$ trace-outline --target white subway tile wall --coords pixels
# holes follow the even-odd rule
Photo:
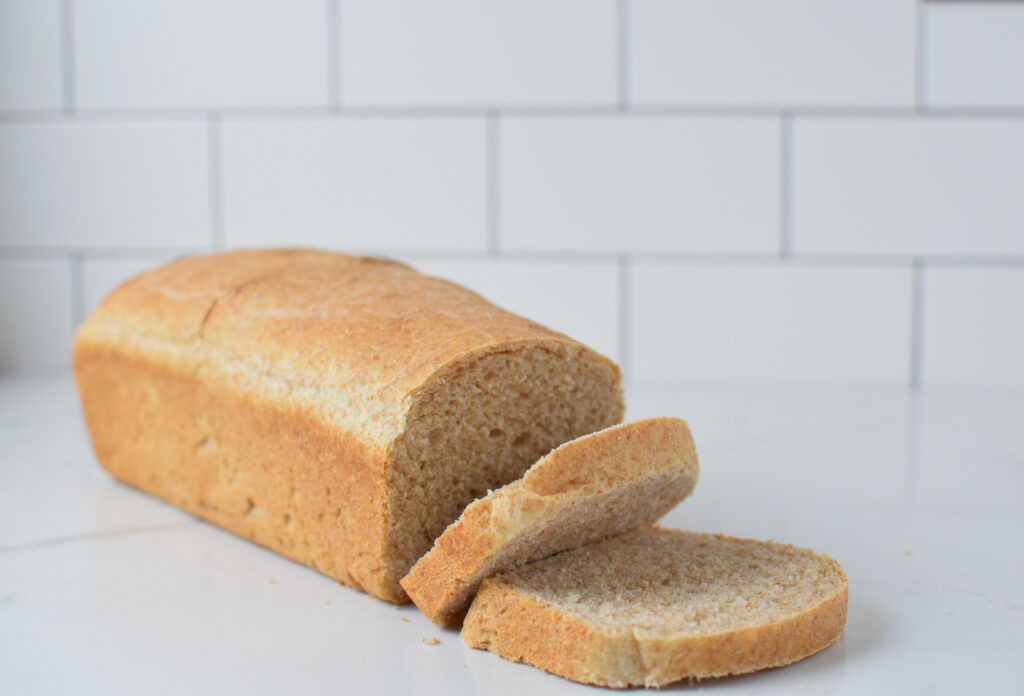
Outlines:
[[[462,282],[499,304],[583,340],[620,361],[632,381],[725,380],[848,381],[918,385],[1024,385],[1024,3],[926,2],[911,0],[548,0],[435,0],[259,0],[0,0],[0,372],[64,371],[74,324],[124,278],[182,253],[240,246],[309,245],[398,256],[425,271]]]
[[[633,0],[630,20],[632,56],[631,95],[637,104],[678,104],[804,106],[909,106],[914,100],[915,0],[670,0]]]
[[[1,258],[0,263],[0,373],[11,371],[43,371],[66,370],[69,362],[69,348],[74,326],[73,315],[72,262],[68,260],[30,260]]]
[[[925,384],[980,384],[1004,387],[1024,387],[1024,268],[931,268],[925,273],[925,285],[927,289],[923,364]]]
[[[136,3],[120,0],[77,0],[74,5],[75,86],[79,107],[100,109],[195,108],[325,105],[327,79],[327,4],[322,0],[145,0]]]
[[[641,381],[748,379],[756,380],[903,382],[909,379],[910,321],[912,310],[912,279],[910,270],[898,268],[848,268],[833,266],[738,266],[639,263],[633,273],[632,374]]]
[[[1024,119],[938,118],[890,119],[846,118],[796,118],[794,126],[794,248],[795,252],[836,253],[972,255],[1024,254]]]
[[[928,5],[926,31],[931,49],[925,71],[927,77],[926,98],[929,105],[971,108],[981,106],[1024,107],[1024,2],[982,2],[970,3],[936,2]]]
[[[210,238],[209,223],[207,130],[203,123],[83,122],[69,121],[40,123],[0,123],[0,248],[40,248],[85,249],[99,247],[136,247],[207,246]]]
[[[360,249],[483,249],[487,246],[486,170],[487,133],[485,123],[478,119],[343,119],[322,119],[227,122],[223,128],[223,151],[225,239],[228,246],[279,245],[283,243]]]
[[[510,118],[503,121],[500,128],[501,240],[503,248],[533,250],[616,251],[686,251],[773,252],[778,248],[780,128],[777,120],[762,118],[721,119],[640,117],[636,118],[600,117],[547,119]]]
[[[58,0],[0,0],[0,111],[56,110],[60,108],[62,94],[60,24]]]
[[[353,0],[342,3],[340,57],[342,94],[346,103],[357,105],[502,105],[535,104],[571,105],[614,104],[616,99],[616,9],[615,0],[433,0],[413,3],[406,0]]]

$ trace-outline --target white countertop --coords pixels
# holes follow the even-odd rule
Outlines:
[[[838,644],[794,666],[747,676],[703,682],[692,688],[721,693],[794,694],[1024,693],[1024,392],[931,390],[915,397],[900,389],[706,385],[628,390],[629,418],[665,414],[689,419],[703,469],[696,493],[663,520],[669,526],[790,542],[828,553],[841,562],[849,576],[850,596],[847,632]],[[397,608],[335,584],[332,580],[111,480],[94,461],[69,378],[0,380],[0,693],[151,693],[499,694],[598,693],[590,688],[465,647],[456,632],[437,629],[410,606]],[[437,646],[423,645],[423,637],[439,637]]]

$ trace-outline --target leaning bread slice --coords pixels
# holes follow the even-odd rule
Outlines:
[[[416,605],[434,622],[452,626],[462,617],[481,581],[490,575],[656,521],[692,491],[699,471],[693,441],[685,420],[661,417],[619,425],[564,443],[536,462],[521,478],[470,504],[459,518],[436,541],[432,549],[416,563],[400,583]]]
[[[482,585],[466,617],[461,636],[470,647],[488,649],[510,660],[528,663],[572,680],[611,687],[660,686],[684,679],[738,674],[793,663],[834,643],[842,633],[846,616],[847,580],[838,563],[824,555],[786,545],[649,527],[564,553],[488,579]]]

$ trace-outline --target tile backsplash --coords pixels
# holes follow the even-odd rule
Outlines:
[[[497,303],[588,342],[618,360],[632,381],[737,380],[1024,386],[1024,2],[924,2],[912,0],[173,0],[0,0],[0,373],[66,370],[69,337],[86,312],[124,278],[181,254],[235,246],[307,245],[395,256],[431,273],[464,283]]]

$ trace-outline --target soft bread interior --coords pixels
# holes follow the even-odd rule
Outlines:
[[[624,412],[618,370],[609,360],[578,345],[532,345],[483,355],[445,373],[418,397],[408,416],[406,432],[396,442],[389,461],[388,500],[390,579],[395,585],[472,501],[520,477],[537,459],[561,443],[617,423]]]

